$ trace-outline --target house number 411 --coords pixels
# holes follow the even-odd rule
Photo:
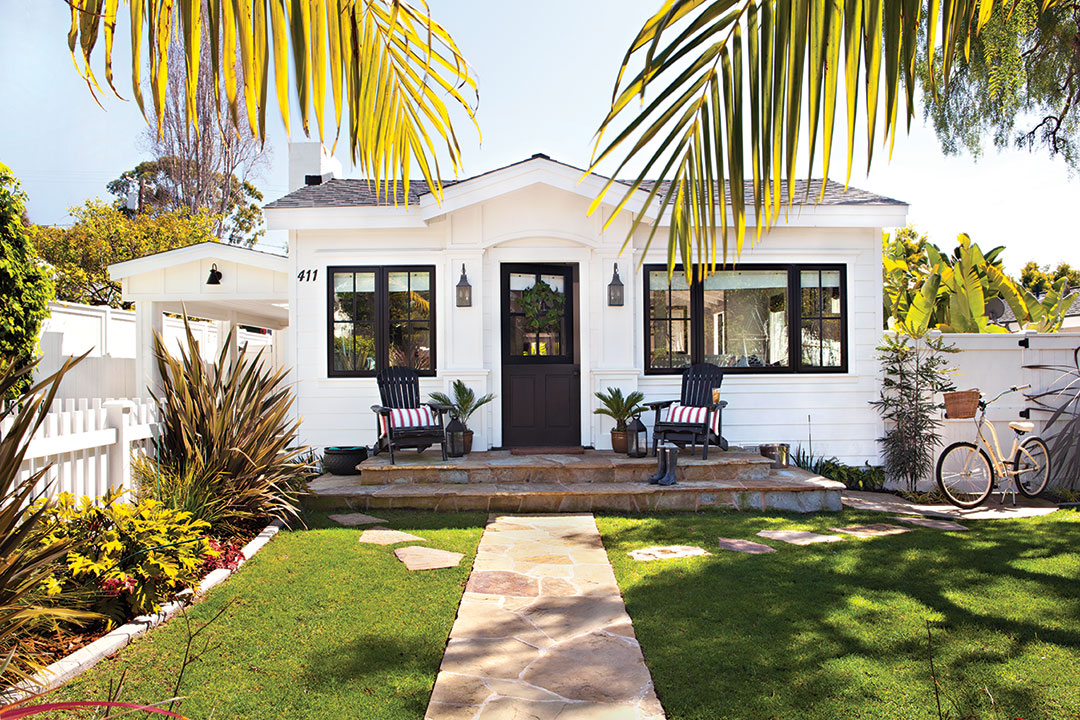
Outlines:
[[[318,269],[308,269],[299,271],[296,279],[300,282],[308,282],[315,281],[318,273]]]

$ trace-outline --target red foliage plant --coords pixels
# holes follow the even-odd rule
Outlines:
[[[209,542],[211,550],[204,559],[201,572],[204,574],[217,569],[235,570],[245,558],[239,545],[233,540],[221,541],[211,538]]]

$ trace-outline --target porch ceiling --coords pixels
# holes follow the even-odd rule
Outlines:
[[[286,329],[289,324],[289,313],[287,303],[274,303],[269,301],[233,300],[228,302],[195,300],[188,302],[165,301],[155,302],[155,306],[161,311],[214,320],[222,320],[274,330]]]

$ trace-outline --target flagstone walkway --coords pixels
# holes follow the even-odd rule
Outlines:
[[[539,720],[661,720],[665,718],[592,515],[494,515],[485,529],[426,713],[427,720],[486,720],[490,718],[535,718]]]

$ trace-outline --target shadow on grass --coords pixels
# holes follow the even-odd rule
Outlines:
[[[763,528],[823,531],[850,522],[882,521],[881,517],[845,513],[790,517],[718,514],[606,519],[601,525],[629,610],[669,718],[936,718],[928,661],[926,619],[934,624],[935,660],[952,718],[1055,718],[1080,716],[1077,663],[1080,659],[1080,600],[1077,583],[1080,524],[1069,519],[972,523],[969,533],[919,530],[902,535],[803,547],[769,541],[779,552],[755,556],[717,551],[717,536],[752,538]],[[711,557],[643,564],[626,559],[625,551],[651,544],[692,544],[710,549]]]

